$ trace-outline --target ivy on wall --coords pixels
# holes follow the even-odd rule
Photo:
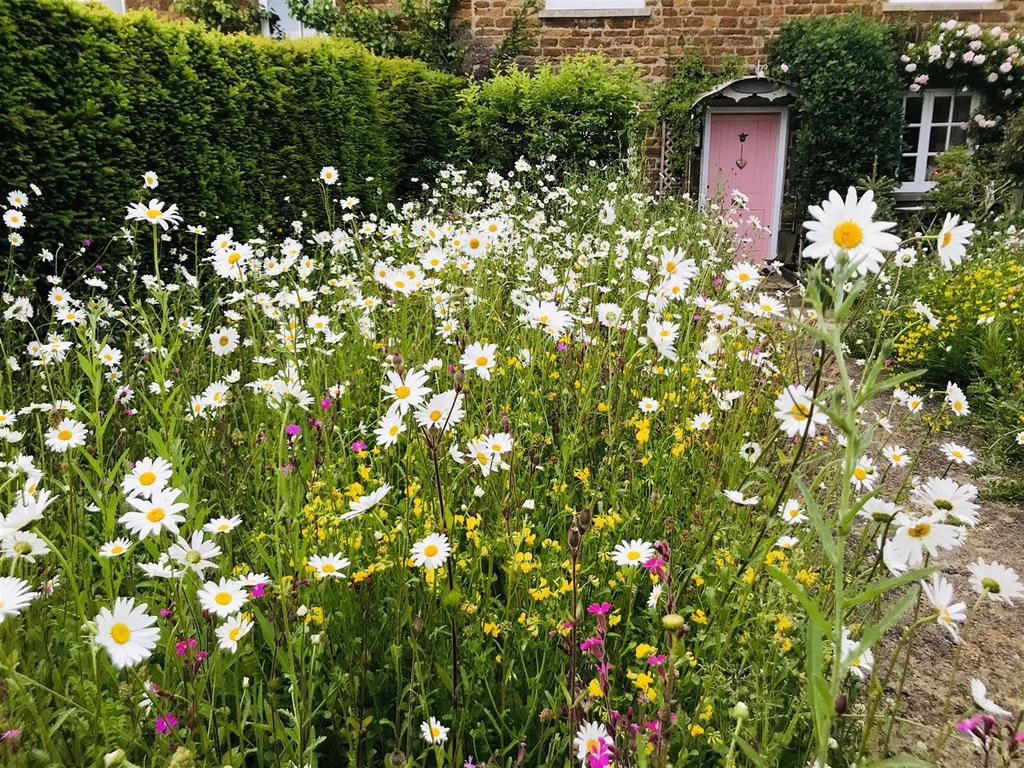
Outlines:
[[[801,95],[795,107],[797,123],[792,152],[793,179],[790,191],[797,211],[824,198],[830,189],[844,189],[860,178],[876,175],[895,178],[902,150],[903,100],[905,88],[896,65],[898,46],[896,32],[885,24],[854,14],[839,16],[827,16],[787,21],[770,48],[770,71],[772,76],[792,84]]]
[[[721,84],[741,76],[746,68],[740,57],[727,57],[719,69],[713,70],[708,67],[703,57],[694,53],[678,63],[670,79],[656,93],[655,104],[659,119],[663,121],[672,139],[672,150],[668,158],[668,170],[673,177],[679,179],[685,176],[686,166],[693,150],[699,142],[700,126],[700,116],[695,114],[692,109],[695,101],[704,93]]]

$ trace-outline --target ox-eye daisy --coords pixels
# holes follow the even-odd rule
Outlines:
[[[624,540],[615,547],[612,553],[612,559],[618,566],[633,567],[638,567],[654,557],[656,553],[652,543],[638,539],[636,540]]]
[[[896,225],[892,222],[874,222],[872,218],[877,208],[873,198],[873,192],[869,189],[859,200],[855,188],[850,187],[845,200],[834,190],[830,192],[829,198],[820,205],[811,205],[808,210],[814,219],[804,222],[810,243],[804,250],[804,256],[813,259],[825,259],[826,269],[832,269],[836,264],[838,255],[843,252],[860,275],[879,271],[884,261],[883,251],[893,251],[900,245],[899,237],[887,231]]]
[[[122,489],[125,494],[149,498],[155,491],[162,490],[170,480],[173,472],[172,465],[166,460],[160,457],[154,458],[146,457],[135,463],[131,471],[122,481]]]
[[[124,537],[120,537],[109,542],[104,543],[99,550],[99,556],[106,558],[111,558],[120,556],[127,553],[132,547],[130,540]]]
[[[46,432],[45,443],[50,450],[62,454],[72,448],[76,448],[84,445],[88,431],[84,424],[74,419],[65,418],[54,427]]]
[[[198,591],[197,595],[204,610],[223,618],[227,617],[238,612],[248,599],[248,595],[243,580],[229,579],[223,577],[217,582],[209,581]]]
[[[160,630],[155,626],[157,619],[146,612],[147,607],[145,603],[136,605],[133,598],[117,598],[112,610],[105,607],[101,609],[95,620],[96,628],[96,642],[107,651],[114,666],[119,669],[131,666],[147,659],[159,641]]]
[[[253,622],[239,614],[230,617],[216,629],[216,633],[219,647],[232,653],[236,652],[238,647],[239,641],[249,633],[253,626]]]
[[[15,577],[0,577],[0,625],[9,617],[16,616],[28,606],[40,594],[31,590],[30,586],[27,582]]]
[[[984,594],[994,601],[1001,601],[1011,605],[1014,599],[1024,599],[1024,588],[1017,573],[1011,568],[994,561],[988,562],[980,558],[969,566],[971,585],[978,594]]]
[[[313,570],[318,579],[331,578],[344,578],[344,570],[350,565],[350,561],[339,553],[321,556],[315,555],[308,558],[307,567]]]
[[[119,519],[140,541],[151,535],[159,535],[164,529],[177,534],[179,525],[184,522],[184,517],[181,513],[189,505],[177,501],[180,492],[173,488],[165,488],[152,494],[152,498],[130,497],[126,500],[135,510],[123,514]]]
[[[824,425],[828,420],[827,415],[822,412],[820,408],[814,407],[813,398],[813,392],[805,386],[798,384],[791,384],[785,388],[775,401],[775,416],[780,422],[780,428],[791,438],[802,436],[805,432],[809,436],[815,436],[818,427]]]
[[[461,365],[468,371],[476,371],[483,380],[491,380],[490,370],[495,363],[496,344],[485,344],[474,343],[467,346],[460,360]]]
[[[435,718],[431,716],[426,721],[422,722],[420,728],[422,736],[428,743],[435,745],[441,744],[447,741],[449,728],[443,725]]]
[[[431,570],[441,567],[447,560],[451,552],[449,541],[446,535],[439,533],[434,533],[428,535],[411,547],[411,558],[414,566],[421,567]]]

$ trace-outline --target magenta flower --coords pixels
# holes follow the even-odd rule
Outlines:
[[[353,452],[360,453],[367,449],[367,444],[361,440],[357,440],[352,443],[351,448]]]
[[[258,599],[264,597],[267,584],[263,583],[258,583],[251,587],[250,593],[253,598]]]
[[[606,615],[614,608],[610,602],[605,601],[600,603],[592,603],[587,608],[588,613],[592,615]]]
[[[324,410],[329,410],[332,406],[332,399],[329,397],[325,397],[320,403],[321,408]]]
[[[168,712],[161,716],[157,716],[155,720],[155,731],[163,734],[167,734],[178,725],[178,721],[174,714],[170,712]]]
[[[290,424],[285,427],[285,433],[290,437],[294,437],[300,434],[302,428],[297,424]]]

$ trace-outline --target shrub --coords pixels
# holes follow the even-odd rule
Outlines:
[[[160,193],[178,201],[191,224],[229,219],[238,234],[251,233],[258,223],[291,221],[306,207],[320,204],[318,193],[294,181],[314,178],[323,164],[334,164],[339,170],[339,190],[364,198],[384,197],[450,154],[452,134],[442,117],[454,108],[458,79],[430,71],[421,62],[384,62],[353,43],[333,40],[274,41],[243,36],[228,37],[188,24],[158,22],[148,13],[117,16],[103,10],[47,0],[11,0],[0,5],[0,80],[5,96],[0,105],[0,187],[25,188],[28,172],[45,183],[32,245],[49,245],[66,236],[93,238],[121,219],[125,204],[137,198],[139,174],[150,169],[160,173]]]
[[[793,174],[792,196],[799,209],[824,197],[830,188],[842,189],[873,173],[876,165],[878,175],[895,176],[901,152],[903,86],[897,69],[895,39],[889,27],[856,14],[792,20],[784,25],[771,47],[770,60],[773,75],[792,84],[800,93],[797,109],[798,125],[792,154]]]
[[[458,121],[462,149],[468,161],[493,168],[508,168],[520,157],[536,159],[554,154],[567,166],[579,166],[590,160],[605,163],[623,158],[631,145],[637,143],[647,123],[645,88],[633,65],[617,66],[598,56],[585,56],[566,60],[558,70],[546,64],[533,75],[514,67],[506,74],[472,85],[462,92]]]
[[[710,69],[700,54],[693,54],[678,63],[670,79],[658,92],[655,100],[659,119],[664,121],[673,139],[673,150],[669,158],[669,166],[675,176],[682,177],[687,158],[699,141],[699,123],[691,111],[695,100],[702,94],[722,83],[739,76],[744,70],[742,59],[728,57],[717,71]]]
[[[949,149],[937,157],[935,171],[932,177],[936,185],[927,194],[928,205],[940,214],[955,213],[966,219],[979,220],[989,214],[997,204],[997,193],[1002,190],[1003,184],[999,177],[999,170],[992,162],[985,159],[984,154],[974,155],[964,146],[956,146]]]

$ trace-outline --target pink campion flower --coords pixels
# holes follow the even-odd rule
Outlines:
[[[174,612],[172,608],[162,608],[158,611],[161,618],[168,619],[172,617]]]
[[[285,433],[290,437],[295,437],[301,433],[301,429],[300,425],[296,424],[290,424],[285,427]]]
[[[178,725],[178,721],[175,715],[171,712],[168,712],[161,716],[157,716],[155,720],[155,731],[162,734],[167,734]]]
[[[587,652],[594,648],[601,647],[603,640],[599,637],[595,636],[595,637],[588,638],[580,643],[580,649],[585,652]]]
[[[264,583],[259,583],[251,586],[250,594],[252,598],[257,599],[264,597],[267,585]]]
[[[325,397],[320,403],[321,408],[324,410],[328,410],[332,407],[333,403],[332,399],[329,397]]]
[[[351,444],[351,448],[353,452],[360,453],[367,449],[367,445],[364,441],[360,440],[356,440]]]
[[[606,615],[614,608],[610,602],[605,601],[600,603],[592,603],[587,608],[588,613],[592,615]]]
[[[663,664],[667,658],[667,654],[661,654],[657,655],[652,655],[647,657],[646,661],[648,665],[653,666],[659,666]]]

